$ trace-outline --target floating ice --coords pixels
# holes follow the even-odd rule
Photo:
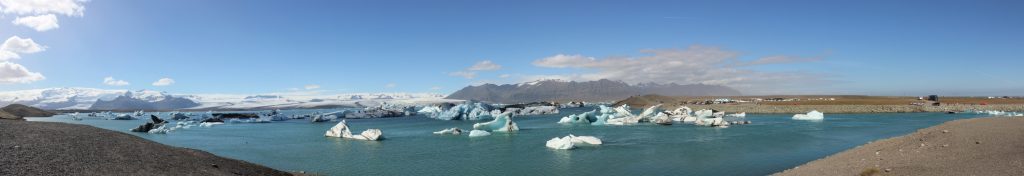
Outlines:
[[[745,112],[740,112],[742,113],[729,114],[725,116],[730,117],[734,117],[741,118],[745,118],[746,114]]]
[[[427,116],[431,118],[443,120],[472,120],[491,119],[491,111],[493,107],[484,103],[467,101],[457,105],[449,104],[430,106],[425,107],[417,112],[423,112]]]
[[[199,124],[199,126],[204,127],[211,127],[215,125],[221,125],[225,123],[222,122],[203,122]]]
[[[440,131],[434,132],[432,133],[435,134],[446,134],[459,135],[464,131],[456,127],[452,127],[454,128],[445,129]]]
[[[576,148],[577,145],[601,145],[602,141],[598,138],[591,136],[576,136],[569,134],[570,135],[560,138],[556,137],[546,142],[546,147],[554,149],[566,150]]]
[[[519,129],[516,123],[512,121],[510,113],[505,113],[500,115],[499,115],[493,120],[489,122],[477,123],[473,125],[473,130],[484,130],[492,132],[507,132],[518,131]]]
[[[350,131],[347,125],[345,120],[343,120],[329,130],[325,132],[325,136],[332,137],[336,137],[352,139],[363,140],[370,140],[374,141],[382,139],[382,131],[378,129],[368,129],[364,131],[358,135],[353,135]]]
[[[599,119],[594,115],[597,111],[595,110],[593,111],[586,112],[579,114],[574,114],[561,118],[559,122],[557,123],[563,123],[563,124],[567,123],[584,124],[591,124],[591,118],[595,121]]]
[[[473,130],[469,132],[469,137],[477,137],[488,136],[492,134],[486,131],[480,130]]]
[[[134,120],[135,118],[130,115],[126,114],[119,114],[109,120]]]
[[[792,117],[792,119],[797,120],[823,120],[824,116],[824,114],[815,110],[811,111],[806,114],[797,114]]]

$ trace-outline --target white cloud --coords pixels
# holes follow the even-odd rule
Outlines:
[[[25,54],[35,53],[39,52],[44,51],[46,47],[34,42],[34,40],[30,38],[22,38],[18,36],[11,36],[0,45],[0,50],[5,51],[16,53]]]
[[[387,88],[393,88],[397,87],[397,84],[393,83],[389,83],[384,86]]]
[[[16,59],[20,59],[20,56],[16,53],[8,51],[2,50],[0,50],[0,61],[6,61]]]
[[[539,60],[534,61],[532,65],[543,67],[557,68],[576,67],[586,67],[581,64],[588,64],[594,62],[595,58],[591,57],[587,57],[580,55],[571,55],[557,54],[559,55],[552,56]]]
[[[171,85],[175,83],[175,80],[174,80],[170,78],[162,78],[152,83],[153,86],[167,86]],[[112,79],[112,77],[107,77],[110,78]],[[127,84],[126,81],[125,84]]]
[[[492,61],[488,60],[484,60],[477,63],[467,69],[467,70],[474,71],[486,71],[497,70],[501,68],[502,68],[502,66],[494,63]]]
[[[774,64],[816,61],[821,59],[797,59],[793,57],[780,56],[766,57],[751,61],[738,60],[739,52],[724,50],[716,47],[694,46],[684,49],[669,49],[647,50],[640,51],[646,55],[635,57],[615,57],[600,59],[579,55],[571,55],[559,54],[534,61],[533,65],[540,67],[555,68],[582,68],[579,73],[559,75],[533,75],[523,76],[525,82],[542,79],[555,79],[589,81],[603,79],[618,80],[630,83],[645,83],[649,82],[662,83],[695,84],[725,85],[753,93],[783,90],[792,87],[814,85],[810,83],[825,81],[819,74],[800,72],[766,72],[744,67],[753,65]]]
[[[37,31],[47,31],[53,29],[59,28],[58,21],[56,15],[52,14],[47,14],[43,15],[22,17],[17,17],[12,23],[16,25],[20,25],[29,27],[34,29]]]
[[[23,66],[19,64],[8,62],[0,62],[0,84],[26,83],[29,83],[45,79],[43,75],[37,72],[32,72]]]
[[[314,84],[309,84],[311,85],[306,85],[305,84],[304,89],[309,90],[318,89],[322,86]]]
[[[112,86],[125,86],[131,84],[123,80],[116,80],[115,78],[111,77],[105,77],[103,81],[104,84]]]
[[[60,14],[68,16],[82,16],[85,9],[83,3],[87,0],[0,0],[0,11],[7,14],[27,15],[44,14],[54,13],[55,14]]]
[[[508,78],[512,76],[509,74],[502,74],[498,76],[500,77],[498,78]]]
[[[464,71],[455,71],[457,72],[452,72],[447,75],[451,76],[455,76],[462,77],[468,79],[472,79],[476,77],[476,72]]]

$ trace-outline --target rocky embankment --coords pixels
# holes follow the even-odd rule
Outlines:
[[[733,105],[720,104],[718,105],[684,105],[693,109],[713,109],[721,111],[730,112],[763,113],[805,113],[814,110],[829,113],[901,113],[924,112],[945,112],[952,111],[961,112],[969,110],[987,110],[1010,111],[1019,112],[1024,111],[1024,104],[1008,104],[986,105],[953,105],[931,106],[903,105],[757,105],[753,104]],[[633,107],[647,107],[652,105],[639,105],[629,104]],[[666,107],[666,109],[674,109],[678,107]]]
[[[220,157],[203,151],[169,146],[124,133],[102,129],[90,126],[49,122],[35,122],[4,120],[0,123],[0,175],[149,175],[290,175],[292,174],[243,161]]]
[[[1024,175],[1024,125],[1024,118],[1016,117],[1004,118],[979,118],[958,120],[927,128],[904,136],[880,140],[821,159],[806,164],[775,175],[817,176],[822,175]]]
[[[24,117],[49,117],[57,114],[56,113],[48,111],[43,110],[29,106],[18,104],[11,104],[0,109],[0,119],[15,120],[23,120]]]

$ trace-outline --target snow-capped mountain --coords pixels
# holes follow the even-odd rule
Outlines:
[[[127,90],[109,90],[89,88],[48,88],[46,89],[39,89],[12,91],[0,92],[0,104],[4,105],[13,104],[22,104],[44,109],[58,110],[71,109],[87,109],[93,105],[96,101],[101,99],[106,100],[111,100],[128,92]]]
[[[109,90],[89,88],[48,88],[44,89],[23,90],[0,92],[0,105],[17,104],[22,104],[50,110],[192,110],[233,110],[266,109],[314,108],[357,107],[374,106],[386,102],[390,104],[404,104],[413,105],[446,102],[454,102],[459,100],[444,99],[445,95],[429,93],[360,93],[323,95],[319,94],[290,94],[286,93],[257,95],[219,94],[178,95],[160,91],[146,90],[131,91],[125,90]]]

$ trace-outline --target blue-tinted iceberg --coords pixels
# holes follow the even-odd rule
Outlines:
[[[491,112],[494,108],[488,104],[468,101],[457,105],[451,104],[446,104],[430,106],[426,106],[418,112],[422,113],[431,118],[443,120],[479,120],[492,118]]]
[[[516,123],[512,121],[512,117],[511,117],[510,113],[504,113],[494,118],[494,120],[487,122],[473,124],[473,130],[483,130],[493,132],[509,132],[518,131],[519,129]]]

